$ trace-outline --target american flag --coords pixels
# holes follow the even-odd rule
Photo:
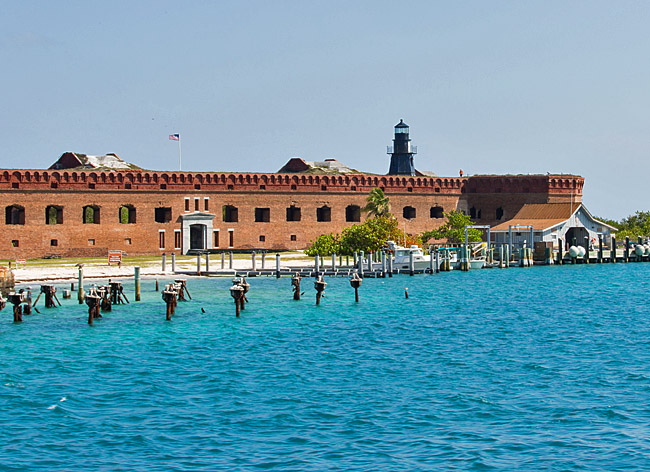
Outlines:
[[[179,141],[180,139],[180,134],[173,134],[169,135],[169,140]]]

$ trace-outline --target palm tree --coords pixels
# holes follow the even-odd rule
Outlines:
[[[362,211],[367,212],[369,216],[391,216],[390,210],[391,210],[389,199],[385,195],[382,189],[378,188],[373,188],[370,192],[367,198],[367,203]]]

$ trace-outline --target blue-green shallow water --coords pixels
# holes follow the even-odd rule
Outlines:
[[[619,264],[482,271],[364,280],[358,306],[347,279],[329,279],[323,304],[316,308],[312,279],[303,279],[304,300],[293,302],[289,279],[252,278],[248,309],[236,320],[227,279],[191,279],[188,284],[195,301],[179,304],[174,321],[164,322],[164,304],[150,281],[143,281],[143,302],[115,307],[92,327],[87,326],[87,309],[73,300],[63,300],[63,308],[44,310],[14,326],[9,307],[0,314],[0,470],[210,471],[217,470],[559,470],[635,470],[650,468],[650,328],[648,306],[650,264]],[[132,298],[132,283],[126,283],[127,294]],[[409,288],[410,299],[404,299],[404,286]]]

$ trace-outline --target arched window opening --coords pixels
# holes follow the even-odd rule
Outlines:
[[[25,211],[24,207],[17,205],[11,205],[6,207],[6,225],[25,225]]]
[[[503,218],[504,214],[504,211],[502,207],[500,207],[496,209],[496,212],[495,217],[496,215],[496,220],[499,221]]]
[[[330,222],[331,220],[331,208],[327,206],[326,206],[321,207],[316,209],[316,213],[317,221],[320,222]]]
[[[88,205],[83,207],[83,224],[100,224],[100,210],[99,206],[95,205]]]
[[[416,211],[415,207],[407,206],[403,208],[403,218],[408,219],[415,219],[416,217]]]
[[[444,217],[443,210],[444,209],[440,206],[434,206],[436,207],[431,207],[430,212],[430,218],[432,218],[439,219]]]
[[[51,205],[46,207],[45,212],[45,224],[52,225],[63,224],[63,207],[59,206]]]
[[[350,205],[346,207],[346,221],[349,222],[359,222],[361,213],[360,208],[358,205]]]
[[[238,222],[238,208],[234,206],[230,205],[224,205],[222,208],[222,218],[224,222]]]
[[[301,220],[301,209],[300,207],[296,207],[292,205],[286,209],[286,221],[293,222],[297,222]]]
[[[155,209],[155,222],[160,223],[169,223],[172,218],[172,211],[171,207],[159,207]]]
[[[136,208],[132,205],[124,205],[120,207],[119,212],[119,222],[122,224],[136,224]]]

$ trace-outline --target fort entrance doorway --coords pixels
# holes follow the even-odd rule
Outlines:
[[[183,213],[180,217],[182,224],[182,254],[186,254],[190,251],[200,250],[200,251],[212,249],[212,238],[208,236],[213,234],[213,221],[216,215],[206,212]]]
[[[207,228],[205,224],[191,224],[190,227],[190,250],[202,250],[206,249],[205,245],[206,239]]]

